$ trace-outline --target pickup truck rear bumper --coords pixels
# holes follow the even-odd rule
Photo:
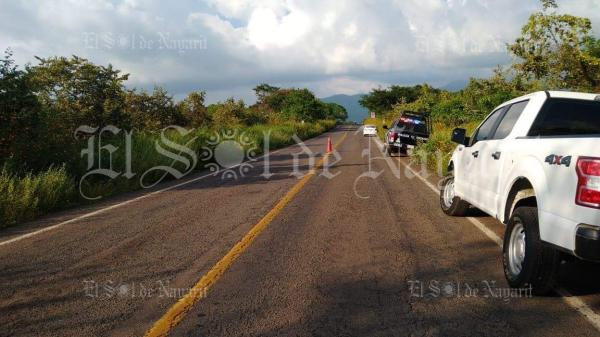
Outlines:
[[[401,133],[399,136],[399,140],[397,140],[403,144],[415,146],[417,145],[419,141],[423,142],[427,142],[428,138],[427,137],[419,136],[412,134]]]
[[[395,141],[397,142],[387,144],[394,149],[399,149],[403,147],[408,148],[414,148],[414,145],[406,144],[399,141]]]
[[[586,260],[595,261],[600,261],[600,228],[598,227],[586,225],[583,224],[578,226],[576,233],[576,242],[575,255],[582,259]]]

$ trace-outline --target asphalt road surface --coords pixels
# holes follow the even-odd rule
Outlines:
[[[599,336],[600,290],[598,266],[568,261],[561,268],[561,287],[555,295],[531,298],[526,291],[510,292],[503,278],[500,250],[492,236],[502,236],[503,225],[474,210],[469,218],[449,218],[438,207],[438,195],[425,182],[406,169],[409,158],[384,158],[374,138],[365,138],[352,127],[340,127],[329,133],[305,142],[308,148],[316,153],[325,151],[327,136],[331,136],[341,159],[326,171],[336,177],[325,176],[321,167],[300,180],[294,174],[294,155],[302,149],[296,145],[271,154],[269,170],[273,175],[265,179],[263,159],[252,163],[252,169],[236,179],[213,176],[161,185],[162,192],[143,191],[108,200],[94,206],[57,214],[28,225],[0,233],[0,336],[144,336],[162,322],[169,336],[568,336]],[[304,156],[299,162],[304,174],[310,168]],[[435,185],[440,177],[431,174],[426,180]],[[474,224],[486,227],[487,235]],[[177,312],[175,320],[166,313]],[[334,162],[334,155],[325,162]]]

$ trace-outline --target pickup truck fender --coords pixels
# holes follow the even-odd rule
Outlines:
[[[448,164],[448,172],[454,171],[455,178],[458,174],[457,172],[460,168],[460,153],[464,150],[464,146],[458,145],[453,152]],[[455,179],[455,192],[457,196],[463,198],[465,194],[465,187],[460,180]]]
[[[504,186],[504,189],[500,191],[500,204],[497,214],[500,221],[507,223],[510,218],[515,204],[520,200],[534,196],[536,199],[538,209],[543,209],[544,205],[544,200],[542,196],[547,195],[547,178],[542,163],[536,158],[532,156],[527,156],[520,159],[518,164],[510,168],[507,173],[505,182],[501,182],[500,186]],[[529,191],[520,193],[515,195],[518,189],[524,190],[524,181],[527,181],[533,189],[533,194]]]
[[[458,149],[456,148],[453,152],[449,161],[448,164],[447,168],[448,172],[450,172],[456,167],[455,165],[457,161],[457,153]]]

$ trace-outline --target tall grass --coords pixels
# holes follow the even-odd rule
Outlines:
[[[74,153],[72,162],[66,163],[59,167],[51,167],[45,171],[34,173],[29,172],[18,174],[7,165],[0,170],[0,228],[11,226],[34,219],[44,214],[78,204],[90,202],[79,195],[79,180],[87,172],[86,159],[80,157],[79,153]],[[161,165],[170,166],[173,162],[156,151],[155,145],[160,138],[160,133],[141,132],[133,134],[132,145],[132,171],[137,174],[132,180],[121,176],[115,179],[97,176],[86,179],[81,188],[88,197],[100,196],[104,197],[140,189],[140,175],[149,169]],[[324,132],[335,126],[336,122],[332,120],[324,120],[311,123],[303,123],[292,121],[270,125],[255,125],[247,127],[230,127],[249,138],[252,147],[262,152],[265,132],[270,132],[270,141],[269,148],[274,149],[283,147],[294,143],[293,136],[296,135],[301,139],[311,138]],[[179,144],[187,144],[191,139],[196,139],[188,145],[201,158],[200,154],[203,148],[208,146],[209,137],[220,131],[201,127],[184,137],[173,131],[167,135],[170,140]],[[115,151],[112,156],[112,163],[114,171],[124,171],[125,151]],[[103,138],[103,144],[110,144],[120,149],[125,149],[124,137]],[[158,171],[145,177],[145,184],[150,185],[163,175]],[[109,167],[108,156],[103,156],[103,168]],[[185,171],[183,164],[177,163],[174,167],[181,171]],[[199,162],[195,168],[202,169],[206,162]],[[81,150],[85,146],[85,142],[81,142]]]
[[[45,171],[35,175],[30,173],[23,176],[19,176],[11,173],[5,165],[0,172],[0,227],[4,227],[14,225],[19,222],[31,220],[40,215],[50,211],[69,206],[76,198],[74,180],[68,175],[64,166],[58,168],[52,167]]]

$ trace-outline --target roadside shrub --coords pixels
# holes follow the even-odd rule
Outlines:
[[[64,57],[37,58],[38,62],[18,68],[9,49],[4,56],[0,58],[0,174],[0,228],[33,219],[39,215],[77,203],[87,202],[79,193],[79,181],[88,172],[87,161],[81,155],[88,145],[89,135],[73,135],[81,125],[99,130],[110,125],[122,130],[135,130],[132,137],[132,176],[126,177],[125,136],[123,131],[116,135],[106,132],[102,134],[102,145],[110,145],[119,150],[109,154],[105,150],[102,156],[102,163],[98,163],[98,152],[94,154],[93,168],[111,168],[122,174],[115,179],[99,175],[86,177],[81,190],[89,197],[108,196],[141,188],[139,176],[155,166],[172,166],[180,172],[190,171],[182,162],[175,162],[159,153],[155,143],[161,139],[161,129],[174,125],[196,129],[183,137],[175,131],[166,134],[176,144],[186,144],[201,158],[201,152],[211,136],[224,129],[234,129],[251,134],[251,140],[262,149],[263,131],[271,130],[271,148],[276,148],[293,143],[292,134],[305,139],[326,131],[347,115],[341,106],[321,102],[308,89],[281,89],[264,83],[256,88],[258,103],[248,107],[243,101],[232,99],[205,107],[206,92],[194,90],[178,103],[164,88],[156,87],[150,92],[124,87],[129,75],[109,65],[101,66],[76,56]],[[155,170],[144,176],[144,185],[151,185],[164,175],[164,171]],[[99,137],[96,133],[96,150]]]
[[[31,220],[46,213],[82,203],[89,203],[79,193],[79,180],[87,171],[86,160],[75,154],[73,158],[77,158],[68,170],[65,165],[58,167],[51,166],[47,169],[33,173],[17,174],[18,170],[6,163],[0,172],[0,228],[14,225]],[[99,176],[93,176],[85,180],[81,190],[89,197],[101,196],[105,197],[142,188],[140,184],[141,174],[156,166],[171,166],[172,160],[158,153],[156,149],[156,142],[160,140],[160,132],[134,132],[132,140],[132,170],[136,175],[131,179],[121,176],[115,179]],[[293,137],[295,133],[302,139],[311,138],[330,129],[336,125],[335,120],[325,120],[312,123],[305,123],[290,121],[283,124],[270,125],[266,124],[238,128],[239,132],[250,138],[250,142],[258,149],[257,154],[263,151],[263,132],[271,131],[270,148],[277,149],[294,143]],[[196,129],[185,137],[176,132],[168,132],[167,137],[172,141],[179,144],[185,144],[197,154],[199,161],[195,169],[202,169],[207,162],[201,162],[201,152],[204,146],[208,146],[208,139],[216,132],[221,131],[204,127]],[[115,151],[112,155],[112,164],[115,171],[124,172],[126,158],[124,151]],[[120,149],[125,149],[125,139],[121,136],[103,137],[103,144],[110,144]],[[155,171],[144,177],[144,185],[151,185],[163,176],[164,171]],[[177,162],[173,167],[183,172],[187,170],[182,163]],[[109,167],[108,156],[104,156],[103,168]],[[78,150],[85,146],[83,141]],[[174,177],[166,176],[167,180]],[[93,162],[97,163],[97,156]]]
[[[425,163],[428,169],[431,170],[437,174],[444,175],[447,173],[447,166],[453,151],[458,146],[449,139],[451,139],[452,131],[455,127],[446,123],[440,122],[434,122],[433,127],[433,131],[430,136],[428,142],[419,144],[414,148],[412,160],[414,164],[418,164]],[[467,129],[467,133],[471,134],[479,124],[479,122],[472,122],[458,126]]]
[[[21,177],[12,173],[4,166],[0,172],[0,228],[10,226],[15,224],[33,219],[37,216],[46,212],[66,207],[70,205],[76,197],[75,190],[75,184],[72,178],[68,176],[64,166],[59,168],[51,167],[47,170],[38,174],[33,174],[29,173]]]

